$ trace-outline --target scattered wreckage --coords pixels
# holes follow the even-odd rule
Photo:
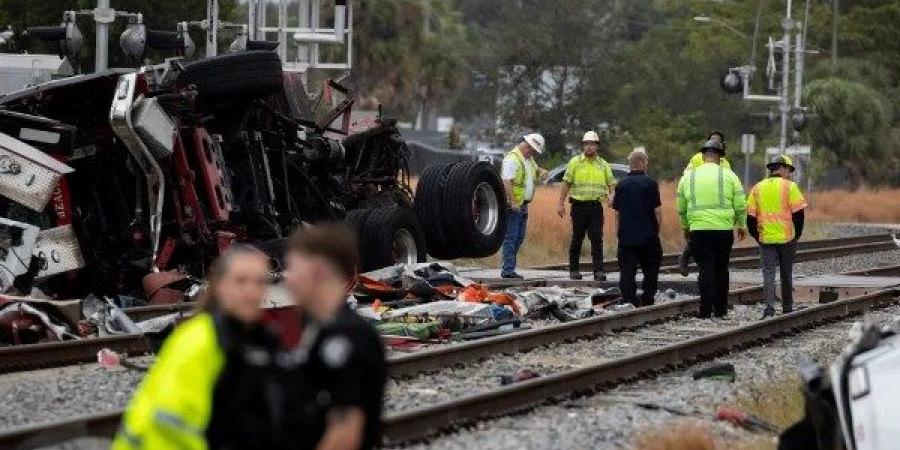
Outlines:
[[[277,53],[250,49],[188,63],[179,58],[138,69],[117,69],[51,81],[0,97],[0,294],[0,339],[7,343],[26,343],[77,336],[79,330],[53,331],[63,320],[43,320],[39,312],[57,311],[45,303],[95,296],[125,307],[122,301],[155,304],[179,302],[200,283],[212,258],[234,242],[250,242],[273,256],[275,274],[285,237],[299,224],[338,220],[350,221],[360,234],[363,271],[400,263],[409,265],[424,262],[428,253],[439,258],[484,257],[499,250],[505,225],[506,201],[498,174],[488,163],[473,161],[428,168],[413,191],[407,164],[408,149],[394,121],[379,117],[371,128],[351,134],[349,120],[356,93],[329,79],[321,97],[340,99],[332,110],[318,120],[298,74],[284,72]]]

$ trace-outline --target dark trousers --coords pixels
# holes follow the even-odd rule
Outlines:
[[[792,310],[793,304],[792,270],[796,251],[796,242],[793,241],[785,244],[764,244],[760,245],[765,297],[767,306],[771,308],[775,306],[775,297],[776,288],[775,284],[776,266],[780,269],[782,304],[783,310],[788,311]]]
[[[701,300],[699,315],[702,318],[708,318],[713,314],[717,317],[723,317],[727,314],[729,282],[729,259],[734,239],[732,230],[703,230],[691,232],[691,244],[693,255],[699,269],[699,288]]]
[[[655,296],[658,286],[658,278],[662,256],[662,250],[658,237],[653,242],[640,246],[628,246],[618,245],[618,259],[620,274],[619,286],[623,298],[636,306],[645,306],[654,304]],[[639,302],[636,297],[636,283],[635,279],[638,265],[643,273],[642,289],[643,293]]]
[[[603,252],[602,236],[603,230],[603,210],[600,202],[579,202],[573,201],[571,205],[572,235],[569,252],[569,262],[570,272],[580,272],[580,257],[582,244],[586,233],[591,243],[591,254],[594,273],[602,272]]]

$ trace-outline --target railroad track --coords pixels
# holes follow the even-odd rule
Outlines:
[[[798,242],[798,257],[797,262],[814,259],[821,259],[830,257],[884,250],[897,249],[890,234],[878,234],[840,238],[833,238]],[[749,268],[758,267],[759,259],[759,249],[756,245],[745,247],[736,247],[732,249],[731,258],[731,268]],[[665,272],[676,272],[679,253],[664,254],[661,263],[661,270]],[[568,271],[568,264],[553,264],[530,268],[536,270],[559,270]],[[617,260],[608,260],[603,263],[604,272],[615,272],[619,270]],[[592,263],[583,260],[580,264],[580,270],[585,271],[593,270]],[[696,266],[692,265],[693,270]],[[808,259],[800,259],[804,257]]]
[[[396,443],[425,438],[448,427],[527,408],[557,397],[590,391],[598,386],[607,386],[622,383],[638,376],[709,356],[806,327],[895,303],[900,291],[892,289],[809,308],[761,322],[669,345],[635,355],[527,381],[488,392],[388,415],[383,423],[387,441]],[[556,342],[563,342],[673,319],[696,310],[698,299],[686,299],[611,315],[588,319],[391,358],[389,364],[391,375],[397,377],[432,371],[454,364],[476,361],[492,355],[515,353]],[[28,448],[55,443],[82,436],[108,437],[112,435],[118,425],[122,410],[47,423],[32,425],[0,433],[0,448]],[[900,266],[887,266],[848,272],[844,275],[893,276],[900,275]],[[758,286],[730,292],[730,301],[740,303],[759,298],[761,290]]]
[[[794,332],[878,308],[900,303],[900,287],[799,310],[793,313],[658,347],[654,349],[604,362],[589,365],[497,388],[488,392],[469,395],[443,402],[410,409],[386,416],[382,422],[386,443],[395,444],[428,438],[436,433],[462,425],[523,410],[553,400],[593,392],[600,388],[610,387],[676,367],[696,362],[735,349],[774,339]]]
[[[475,341],[464,344],[403,355],[391,360],[391,375],[401,376],[440,368],[441,360],[465,362],[498,352],[521,351],[542,345],[552,336],[557,340],[575,339],[673,318],[698,309],[699,299],[694,298],[657,305],[621,315],[602,316],[575,322]],[[118,336],[5,347],[0,347],[0,374],[12,372],[55,367],[94,361],[99,350],[106,348],[129,355],[147,354],[152,348],[151,342],[142,335],[124,335]],[[802,250],[798,251],[797,260],[802,261],[895,248],[890,235],[879,235],[800,242]],[[171,305],[159,305],[129,308],[124,311],[133,319],[139,321],[175,312],[185,312],[195,309],[195,302]],[[534,287],[551,284],[564,287],[597,285],[593,282],[527,280],[522,281],[490,283],[491,288]],[[762,294],[759,286],[732,292],[731,302],[745,303],[759,300]],[[758,262],[754,247],[736,249],[740,254],[753,252],[753,256],[739,256],[731,260],[737,267]],[[673,254],[665,256],[670,259],[678,257]],[[900,273],[888,268],[888,273]],[[884,271],[871,273],[884,275]]]
[[[621,384],[679,366],[696,362],[735,349],[774,339],[804,329],[900,302],[900,288],[883,290],[865,295],[802,309],[793,313],[658,347],[654,349],[599,363],[588,365],[498,388],[493,390],[388,415],[384,418],[383,426],[386,442],[393,444],[423,439],[445,430],[476,421],[520,411],[557,399],[593,392],[598,389]],[[118,425],[122,411],[106,413],[29,426],[0,433],[0,447],[14,449],[53,444],[84,436],[110,437]]]

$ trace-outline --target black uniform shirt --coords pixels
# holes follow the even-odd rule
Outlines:
[[[618,238],[620,246],[643,246],[651,243],[658,239],[659,227],[654,210],[661,205],[658,183],[641,171],[632,170],[627,177],[616,185],[612,208],[618,212]]]
[[[365,415],[365,427],[361,450],[368,450],[380,445],[381,410],[387,373],[382,342],[376,331],[358,315],[347,307],[343,307],[330,323],[318,325],[310,322],[306,327],[319,327],[308,349],[307,361],[297,368],[289,394],[287,423],[289,424],[288,442],[301,442],[299,449],[314,449],[324,434],[329,410],[336,408],[359,407]]]

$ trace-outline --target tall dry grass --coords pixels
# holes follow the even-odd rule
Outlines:
[[[835,190],[814,192],[810,197],[811,205],[808,210],[807,221],[803,239],[816,239],[825,237],[819,230],[819,224],[830,222],[892,223],[900,223],[900,189],[863,189],[855,191]],[[523,267],[566,262],[568,258],[568,248],[571,237],[571,222],[567,213],[563,219],[558,216],[556,210],[560,186],[540,186],[530,207],[527,236],[519,255],[519,265]],[[664,182],[659,185],[662,204],[661,241],[666,252],[679,251],[684,244],[680,222],[676,210],[676,196],[677,182]],[[616,216],[613,210],[605,206],[604,211],[604,259],[615,259],[616,237]],[[500,257],[496,255],[475,262],[482,265],[491,266],[498,264]],[[582,258],[589,258],[589,246],[586,238],[582,250]],[[756,245],[751,238],[737,245]]]

